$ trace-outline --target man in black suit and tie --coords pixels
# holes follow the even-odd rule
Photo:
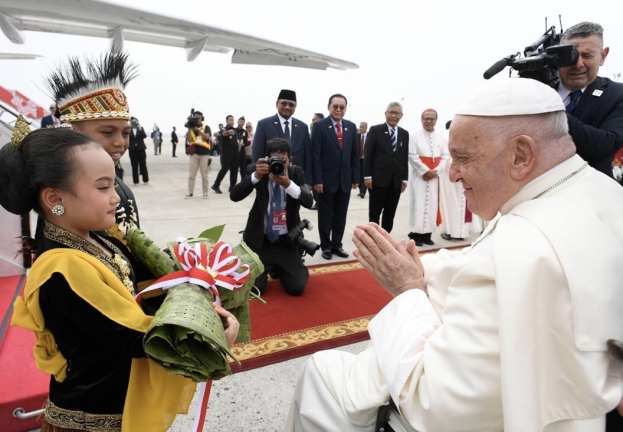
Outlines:
[[[365,196],[367,189],[364,180],[364,155],[365,141],[367,136],[368,124],[365,122],[361,122],[359,126],[359,132],[357,136],[357,142],[359,143],[360,167],[359,193],[358,196],[363,199]]]
[[[136,186],[140,183],[139,176],[139,167],[144,183],[148,185],[149,178],[146,163],[146,147],[144,140],[146,137],[146,133],[136,117],[132,117],[130,123],[131,129],[129,139],[129,146],[128,150],[132,169],[133,182]]]
[[[351,189],[356,189],[359,185],[359,144],[357,140],[357,129],[355,124],[343,118],[347,108],[347,98],[339,93],[330,97],[328,107],[330,117],[317,121],[314,125],[311,139],[312,151],[312,175],[313,187],[318,193],[318,208],[320,244],[323,258],[329,260],[333,254],[346,259],[349,255],[343,250],[342,243]]]
[[[277,114],[263,119],[258,122],[253,140],[252,149],[252,162],[256,163],[258,159],[263,158],[266,154],[266,144],[270,139],[278,137],[287,139],[291,143],[292,163],[304,169],[307,184],[311,184],[311,153],[310,138],[307,124],[299,120],[292,117],[295,112],[297,105],[296,92],[284,89],[280,91],[276,104]]]
[[[614,155],[623,145],[623,84],[617,83],[607,78],[597,76],[600,67],[604,62],[609,52],[609,48],[603,46],[603,29],[598,23],[582,22],[566,30],[562,37],[561,43],[569,44],[574,43],[578,44],[579,57],[575,65],[560,68],[561,81],[557,90],[566,106],[570,134],[576,146],[577,154],[587,161],[589,165],[613,178],[612,163]]]
[[[171,133],[172,153],[172,157],[178,157],[175,155],[176,151],[176,147],[178,143],[178,137],[176,132],[176,128],[174,125]]]
[[[398,125],[403,115],[401,103],[393,102],[388,105],[385,114],[387,123],[372,126],[365,142],[364,175],[365,186],[370,189],[369,210],[369,221],[379,224],[382,211],[383,214],[381,226],[386,232],[391,232],[398,203],[402,192],[406,190],[408,183],[408,167],[409,133]]]
[[[41,128],[54,127],[52,126],[60,125],[60,121],[56,116],[57,107],[54,103],[49,106],[50,114],[48,115],[43,117],[41,121]]]
[[[266,143],[265,156],[270,157],[276,156],[284,159],[284,171],[280,176],[270,172],[266,157],[257,160],[256,164],[251,166],[254,172],[233,187],[230,193],[231,200],[235,202],[243,200],[255,189],[256,197],[242,238],[259,257],[265,267],[265,272],[256,279],[255,284],[262,293],[267,285],[267,272],[276,273],[286,292],[291,295],[302,295],[309,277],[309,272],[302,262],[298,246],[292,242],[287,233],[300,222],[299,210],[301,204],[308,209],[312,204],[311,192],[305,182],[305,176],[301,167],[290,164],[291,152],[289,142],[283,138],[273,138]]]

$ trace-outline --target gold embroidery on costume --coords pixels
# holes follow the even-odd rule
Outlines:
[[[133,296],[136,294],[133,283],[130,278],[131,270],[127,259],[118,247],[103,237],[98,236],[113,253],[112,257],[107,254],[99,247],[91,243],[83,238],[61,228],[45,220],[44,232],[44,236],[51,240],[93,256],[101,262],[115,274]]]
[[[64,409],[57,406],[48,399],[45,410],[45,421],[51,425],[62,428],[98,432],[121,432],[122,414],[92,414],[81,411]]]
[[[122,242],[124,245],[128,245],[125,236],[128,230],[132,226],[137,226],[137,216],[132,199],[126,199],[127,206],[122,202],[116,210],[116,223],[112,227],[107,229],[106,231],[110,236],[115,238]],[[119,188],[120,184],[115,179],[115,189]]]

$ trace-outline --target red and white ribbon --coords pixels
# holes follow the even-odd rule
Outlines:
[[[218,242],[208,254],[205,243],[198,243],[193,247],[186,242],[182,242],[175,246],[173,250],[183,269],[162,277],[135,296],[137,302],[140,302],[145,293],[158,289],[167,290],[173,286],[183,283],[190,283],[198,285],[212,292],[218,305],[222,305],[217,287],[233,290],[239,290],[250,276],[250,269],[248,265],[242,264],[240,259],[232,253],[232,247],[224,242]]]

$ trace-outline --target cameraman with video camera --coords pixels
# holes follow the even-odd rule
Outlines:
[[[561,82],[557,90],[566,106],[570,134],[576,146],[578,155],[587,161],[589,165],[613,178],[612,164],[614,156],[623,145],[623,84],[596,75],[603,64],[609,52],[609,47],[604,47],[602,26],[595,23],[583,22],[568,29],[562,34],[561,44],[578,44],[579,57],[576,63],[570,66],[560,68],[560,76]]]
[[[312,206],[312,195],[305,181],[305,175],[302,167],[290,165],[291,155],[290,143],[282,138],[273,138],[266,143],[266,157],[260,159],[250,168],[255,171],[232,188],[230,195],[232,201],[237,202],[246,198],[255,188],[256,197],[242,238],[259,257],[265,267],[265,272],[256,279],[255,284],[262,293],[266,287],[268,271],[277,277],[288,294],[297,296],[304,292],[310,273],[301,260],[301,249],[313,255],[319,246],[302,238],[302,228],[311,228],[309,221],[300,219],[299,211],[301,203],[306,209]]]
[[[210,142],[211,132],[209,126],[203,124],[204,118],[202,112],[191,110],[191,116],[188,117],[185,126],[187,130],[186,138],[189,144],[186,153],[190,156],[189,165],[188,194],[184,197],[187,199],[193,197],[197,172],[198,169],[201,172],[203,196],[204,200],[208,198],[208,173],[209,155],[211,147],[211,140]]]
[[[604,63],[609,51],[609,47],[604,47],[602,26],[596,23],[582,22],[571,27],[561,35],[557,33],[553,25],[534,43],[525,48],[524,57],[517,53],[498,61],[484,73],[484,78],[488,79],[504,69],[507,65],[518,72],[519,77],[535,79],[554,88],[558,93],[566,107],[569,132],[576,146],[577,154],[587,161],[589,165],[613,179],[612,165],[614,156],[623,145],[623,84],[596,75]]]

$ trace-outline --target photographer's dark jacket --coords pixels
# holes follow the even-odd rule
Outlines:
[[[612,178],[613,177],[612,166],[613,157],[623,145],[623,84],[614,82],[610,79],[597,76],[593,83],[587,86],[579,100],[577,105],[572,113],[567,115],[570,134],[576,146],[577,154],[587,161],[589,165]]]
[[[233,187],[230,193],[230,197],[232,201],[237,202],[243,200],[255,189],[256,193],[255,201],[251,209],[243,237],[243,240],[252,247],[257,249],[261,249],[264,239],[264,224],[269,202],[269,192],[268,187],[269,181],[268,176],[263,176],[257,184],[253,185],[252,181],[251,174]],[[302,191],[298,200],[286,194],[286,203],[287,223],[288,231],[300,222],[300,217],[299,212],[301,203],[306,208],[311,208],[313,203],[313,199],[310,191],[306,184],[304,170],[300,167],[292,164],[288,169],[288,176],[290,180],[299,186]],[[249,172],[255,171],[255,164],[252,164]]]

